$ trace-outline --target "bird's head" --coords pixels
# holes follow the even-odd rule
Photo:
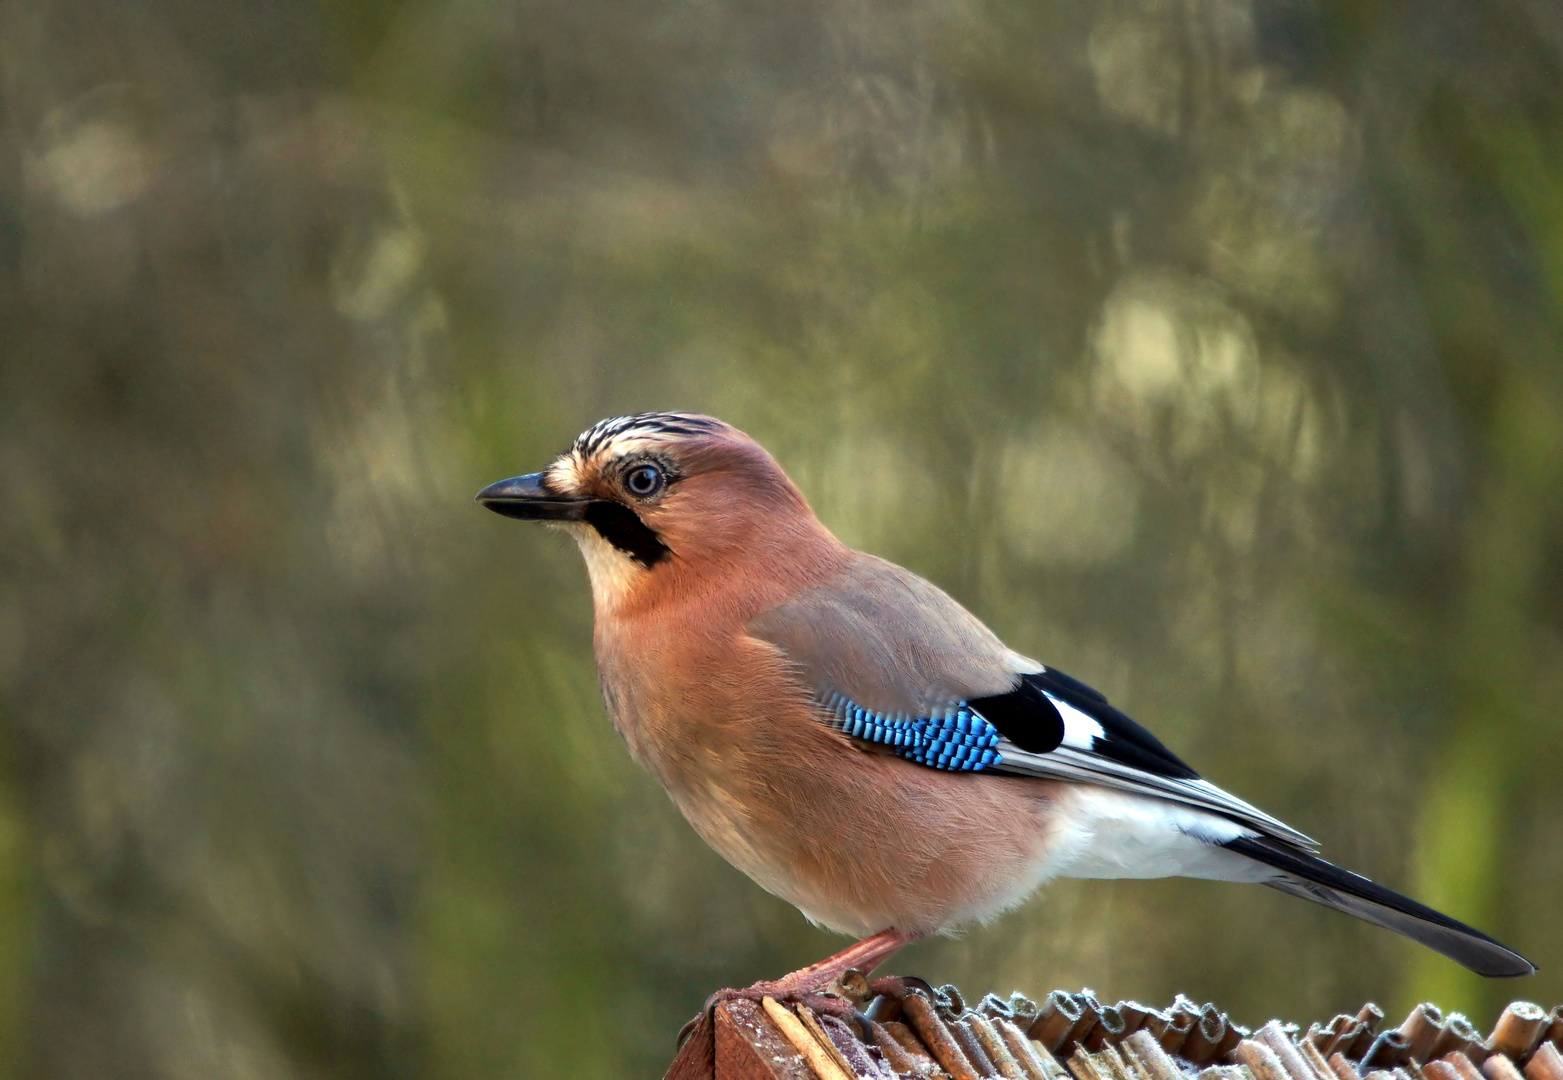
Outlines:
[[[715,418],[691,413],[650,412],[605,419],[580,434],[571,448],[542,471],[494,483],[477,494],[478,503],[504,516],[559,525],[575,536],[588,565],[598,611],[613,611],[672,584],[674,580],[739,570],[759,558],[774,568],[792,563],[813,564],[839,547],[774,459],[748,435]]]

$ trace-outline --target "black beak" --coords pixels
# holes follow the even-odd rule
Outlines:
[[[507,479],[485,487],[474,497],[478,503],[501,515],[522,520],[563,521],[583,521],[588,507],[595,499],[554,494],[543,488],[541,472]]]

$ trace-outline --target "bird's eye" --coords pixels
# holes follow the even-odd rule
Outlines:
[[[666,483],[663,471],[655,465],[644,464],[635,467],[627,473],[625,482],[630,493],[641,498],[650,497],[662,489]]]

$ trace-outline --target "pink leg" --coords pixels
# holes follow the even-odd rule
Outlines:
[[[775,997],[809,993],[821,989],[842,975],[848,969],[857,968],[867,975],[906,945],[917,939],[917,935],[906,934],[892,929],[886,929],[860,941],[833,955],[774,981],[757,983],[748,990]],[[746,990],[743,996],[750,996]]]
[[[858,968],[866,975],[900,949],[920,936],[887,928],[825,959],[773,981],[762,981],[742,989],[724,989],[710,996],[701,1014],[686,1024],[679,1037],[680,1046],[698,1022],[719,1004],[738,999],[758,1001],[765,997],[808,1004],[818,1012],[826,1012],[847,1017],[852,1015],[855,1006],[838,995],[821,996],[821,992],[850,968]]]

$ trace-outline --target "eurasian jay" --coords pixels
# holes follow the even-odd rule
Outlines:
[[[657,779],[698,834],[728,861],[818,925],[865,939],[829,959],[751,991],[806,996],[854,966],[869,971],[908,941],[995,917],[1053,877],[1140,878],[1174,876],[1261,883],[1396,931],[1486,976],[1520,976],[1536,970],[1526,959],[1473,928],[1319,858],[1310,838],[1208,782],[1090,686],[1007,648],[986,626],[936,586],[897,565],[846,547],[822,524],[771,455],[741,431],[708,416],[658,411],[596,423],[544,471],[495,483],[477,494],[477,502],[502,515],[560,526],[575,538],[587,564],[595,608],[594,650],[609,713],[635,759]]]

